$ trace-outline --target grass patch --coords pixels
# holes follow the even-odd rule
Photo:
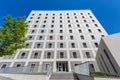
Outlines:
[[[47,72],[36,72],[34,73],[23,73],[21,74],[25,74],[36,75],[47,75]]]
[[[119,76],[109,74],[98,72],[92,72],[91,71],[90,76],[97,77],[117,77]]]

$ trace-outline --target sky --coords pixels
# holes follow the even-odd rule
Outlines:
[[[0,0],[0,26],[2,26],[3,22],[3,16],[10,15],[12,15],[14,17],[21,16],[25,16],[27,17],[31,11],[32,10],[77,10],[90,9],[94,14],[97,18],[104,28],[108,33],[108,34],[112,34],[120,32],[120,0]]]

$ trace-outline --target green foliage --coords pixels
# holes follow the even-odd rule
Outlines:
[[[27,39],[25,36],[25,35],[27,31],[27,27],[26,29],[27,23],[25,22],[26,18],[24,17],[12,18],[12,16],[5,16],[4,18],[4,22],[2,27],[0,29],[0,56],[9,55],[14,54],[17,49],[21,49],[21,48],[25,47],[25,42]]]
[[[98,72],[91,72],[90,75],[96,77],[115,77],[117,76],[109,74]]]

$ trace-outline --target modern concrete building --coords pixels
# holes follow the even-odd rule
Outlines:
[[[120,33],[116,34],[114,34],[103,38],[101,39],[99,47],[97,53],[96,59],[101,72],[110,74],[120,76],[120,53],[119,55],[120,51],[120,48],[119,50],[120,46]]]
[[[26,35],[29,39],[26,43],[26,48],[25,48],[18,50],[15,54],[7,56],[2,57],[0,60],[0,67],[3,72],[11,72],[9,73],[16,72],[42,72],[50,70],[53,72],[69,72],[74,71],[74,67],[77,65],[87,61],[90,61],[90,66],[92,71],[99,71],[99,69],[95,61],[96,54],[101,37],[107,36],[108,35],[99,22],[90,10],[73,10],[53,11],[47,11],[33,10],[29,15],[26,21],[28,22],[28,31]]]

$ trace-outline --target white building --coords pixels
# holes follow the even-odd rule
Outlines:
[[[101,72],[110,74],[120,76],[120,48],[119,50],[120,46],[120,33],[116,34],[114,34],[103,38],[101,39],[99,47],[97,53],[96,60],[98,64],[99,68]]]
[[[6,56],[0,59],[0,67],[2,70],[6,68],[7,67],[12,67],[12,72],[19,71],[23,72],[26,70],[26,72],[36,72],[47,71],[48,69],[52,69],[53,72],[69,72],[74,71],[74,66],[87,61],[91,61],[90,64],[91,69],[92,67],[92,71],[99,71],[99,69],[95,61],[96,54],[98,45],[101,38],[107,35],[108,35],[99,22],[90,10],[73,10],[53,11],[48,11],[33,10],[30,14],[27,19],[28,25],[28,31],[26,35],[29,39],[26,43],[26,48],[19,50],[14,54],[10,56]],[[14,69],[17,67],[23,67],[27,69],[16,69]]]

